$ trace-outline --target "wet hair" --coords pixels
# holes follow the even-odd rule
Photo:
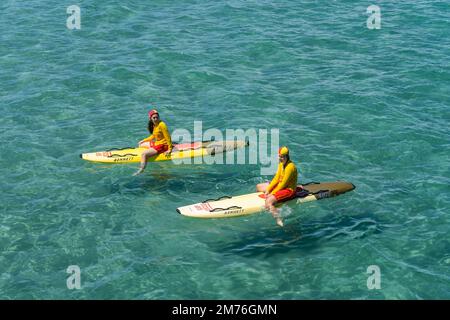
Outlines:
[[[149,119],[147,128],[148,128],[149,133],[152,134],[153,134],[154,126],[154,125],[151,119]]]

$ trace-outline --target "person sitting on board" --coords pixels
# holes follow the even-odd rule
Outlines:
[[[289,154],[289,150],[286,146],[282,146],[279,150],[278,154],[280,162],[276,174],[270,183],[261,183],[256,186],[256,190],[259,192],[264,192],[265,204],[266,209],[270,210],[278,225],[282,227],[283,223],[275,204],[292,199],[296,196],[298,174],[296,166],[290,159]]]
[[[139,142],[139,147],[149,148],[143,152],[141,156],[141,162],[139,170],[133,175],[137,175],[141,173],[145,170],[148,159],[153,156],[157,154],[165,153],[166,157],[169,157],[172,151],[173,146],[169,132],[166,123],[159,119],[159,114],[157,110],[150,110],[149,113],[149,117],[148,128],[150,135],[149,137],[144,139]]]

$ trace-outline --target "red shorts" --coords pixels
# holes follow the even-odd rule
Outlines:
[[[282,189],[273,194],[277,201],[277,202],[281,202],[285,201],[290,200],[296,197],[297,193],[297,191],[294,191],[290,189]],[[258,196],[266,200],[266,198],[265,194],[261,194]]]
[[[151,149],[152,148],[157,151],[157,154],[160,154],[168,150],[168,145],[164,144],[160,144],[162,145],[151,145]]]
[[[296,192],[295,190],[287,189],[283,189],[278,191],[272,195],[274,195],[278,203],[279,202],[286,201],[292,199],[296,196]]]

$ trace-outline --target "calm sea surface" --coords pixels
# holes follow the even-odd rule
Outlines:
[[[0,82],[1,138],[0,177],[0,299],[450,299],[450,127],[450,6],[448,1],[374,1],[381,9],[381,30],[367,29],[367,4],[353,1],[152,1],[136,0],[99,2],[77,1],[81,9],[81,30],[69,30],[66,25],[68,2],[31,0],[26,2],[3,0],[0,5]],[[194,121],[202,121],[204,129],[280,129],[280,143],[289,146],[300,173],[300,182],[345,180],[357,185],[354,191],[332,199],[282,208],[286,226],[280,229],[268,212],[241,218],[207,220],[187,218],[176,213],[175,208],[224,195],[237,195],[253,192],[255,184],[271,178],[260,174],[261,165],[174,165],[169,162],[149,164],[144,175],[131,177],[138,164],[112,166],[85,162],[79,159],[79,153],[129,146],[147,136],[146,121],[150,103],[156,106],[171,131],[182,128],[193,131]],[[81,268],[81,290],[68,290],[66,283],[70,264]],[[377,265],[381,272],[381,290],[367,289],[367,267]]]

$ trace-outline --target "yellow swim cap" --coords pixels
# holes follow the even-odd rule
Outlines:
[[[283,147],[280,147],[278,152],[279,156],[285,155],[289,155],[289,149],[285,146],[281,146]]]

